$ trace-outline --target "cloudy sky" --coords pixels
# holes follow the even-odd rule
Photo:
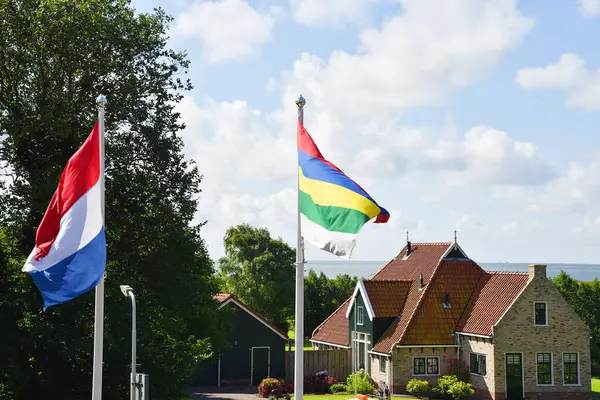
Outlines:
[[[227,227],[244,222],[269,228],[272,233],[295,245],[296,99],[301,92],[307,100],[304,123],[325,156],[357,181],[393,216],[388,224],[366,224],[358,238],[353,260],[388,260],[403,247],[407,230],[413,242],[450,241],[456,228],[459,242],[469,256],[479,261],[600,263],[600,54],[597,43],[600,36],[600,0],[235,0],[195,1],[138,0],[133,3],[142,12],[160,6],[175,18],[170,32],[172,48],[187,49],[192,62],[190,74],[195,87],[179,106],[187,127],[183,134],[188,156],[196,161],[204,178],[197,220],[208,220],[203,233],[213,259],[223,255],[222,238]],[[309,246],[306,251],[307,260],[336,260],[334,256]]]

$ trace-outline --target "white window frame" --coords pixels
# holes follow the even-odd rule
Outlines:
[[[382,375],[387,375],[387,357],[381,356],[379,356],[379,373]],[[385,371],[382,371],[381,365],[385,365]]]
[[[562,355],[562,364],[563,386],[581,386],[581,378],[580,357],[580,353],[578,352],[563,352]],[[564,368],[565,364],[564,357],[565,354],[576,354],[577,356],[577,383],[565,383],[565,379]]]
[[[352,344],[353,358],[356,357],[354,360],[354,364],[358,369],[359,363],[359,343],[365,344],[364,348],[365,350],[364,354],[365,360],[365,369],[369,360],[369,346],[371,343],[371,334],[357,331],[353,331],[353,342]],[[361,340],[361,334],[363,338]]]
[[[536,386],[540,387],[549,386],[553,386],[555,385],[554,378],[554,365],[553,352],[549,352],[547,351],[545,352],[537,352],[535,353],[536,375]],[[550,354],[550,373],[551,383],[547,384],[540,384],[538,380],[539,377],[538,372],[538,354]]]
[[[480,376],[486,376],[487,374],[487,354],[482,353],[470,352],[469,355],[469,370],[470,374]],[[470,359],[471,355],[475,355],[478,357],[479,372],[472,372],[471,369],[472,364]],[[486,361],[485,362],[485,366],[486,374],[482,374],[480,373],[481,369],[481,363],[479,359],[481,356],[485,357]]]
[[[548,316],[548,302],[546,301],[534,301],[533,310],[534,327],[535,326],[549,326]],[[536,321],[536,305],[538,304],[545,304],[545,324],[537,324]]]
[[[413,357],[412,358],[412,364],[411,368],[412,372],[412,376],[440,376],[441,365],[440,364],[441,361],[439,356],[415,356]],[[415,359],[425,359],[425,374],[416,374],[415,371],[415,365],[414,363]],[[432,359],[433,358],[437,359],[438,374],[429,374],[427,373],[428,367],[428,359]]]
[[[362,306],[358,306],[357,309],[357,325],[363,326],[364,324],[364,307]]]

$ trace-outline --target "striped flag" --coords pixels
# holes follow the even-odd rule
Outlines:
[[[106,244],[101,205],[100,160],[100,140],[99,126],[97,122],[92,131],[80,149],[71,157],[63,171],[57,188],[38,228],[36,236],[36,245],[26,261],[23,270],[31,275],[44,299],[44,309],[73,299],[95,287],[100,281],[104,273],[106,261]]]
[[[375,223],[384,223],[389,220],[390,214],[373,200],[370,195],[336,166],[323,157],[313,140],[300,121],[298,120],[297,138],[299,166],[299,195],[302,229],[302,236],[309,242],[321,249],[341,257],[350,258],[352,252],[355,245],[355,239],[365,223],[375,218]]]

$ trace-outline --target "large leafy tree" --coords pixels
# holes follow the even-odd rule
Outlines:
[[[578,315],[591,330],[591,339],[590,344],[591,348],[592,368],[592,374],[596,376],[600,375],[600,282],[597,278],[590,282],[578,281],[573,279],[566,272],[562,272],[551,280]]]
[[[288,328],[287,321],[293,314],[293,305],[295,289],[295,250],[280,239],[273,239],[266,228],[257,228],[246,224],[242,224],[235,227],[230,227],[226,232],[224,240],[225,256],[219,260],[219,266],[224,284],[224,289],[234,294],[261,314],[284,330]]]
[[[130,339],[130,303],[119,293],[119,284],[131,284],[138,297],[138,360],[150,377],[155,398],[173,398],[185,388],[200,359],[209,355],[214,345],[215,309],[211,296],[217,289],[212,265],[200,235],[200,227],[192,224],[201,177],[195,167],[185,160],[178,131],[183,128],[173,107],[192,86],[184,77],[188,67],[187,54],[168,49],[166,31],[171,18],[159,9],[150,14],[137,14],[127,0],[0,0],[0,166],[9,177],[10,187],[0,193],[0,318],[3,340],[0,346],[0,398],[27,399],[35,398],[80,399],[91,395],[94,291],[41,313],[42,299],[30,278],[20,270],[34,243],[36,228],[56,187],[63,165],[88,135],[96,117],[94,100],[100,92],[109,96],[106,118],[106,215],[108,254],[105,300],[104,399],[123,399],[128,391]]]
[[[310,269],[305,279],[305,335],[310,336],[314,329],[319,325],[346,300],[350,297],[357,283],[357,278],[346,274],[339,274],[334,278],[329,278],[322,272],[319,274]]]

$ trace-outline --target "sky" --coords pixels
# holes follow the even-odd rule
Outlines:
[[[134,0],[138,12],[148,12],[158,6],[174,17],[169,32],[169,47],[187,51],[191,64],[189,74],[194,87],[177,107],[187,126],[182,133],[187,157],[194,159],[203,177],[196,222],[208,221],[201,231],[213,260],[224,255],[223,237],[227,228],[242,223],[261,226],[296,247],[296,99],[301,93],[306,99],[304,124],[325,157],[359,183],[392,216],[387,224],[367,223],[357,238],[352,260],[390,260],[405,246],[407,230],[412,242],[452,241],[457,229],[458,242],[470,258],[483,262],[600,263],[600,53],[596,44],[600,33],[600,0],[326,0],[232,0],[194,1]],[[307,261],[340,259],[307,243]]]

